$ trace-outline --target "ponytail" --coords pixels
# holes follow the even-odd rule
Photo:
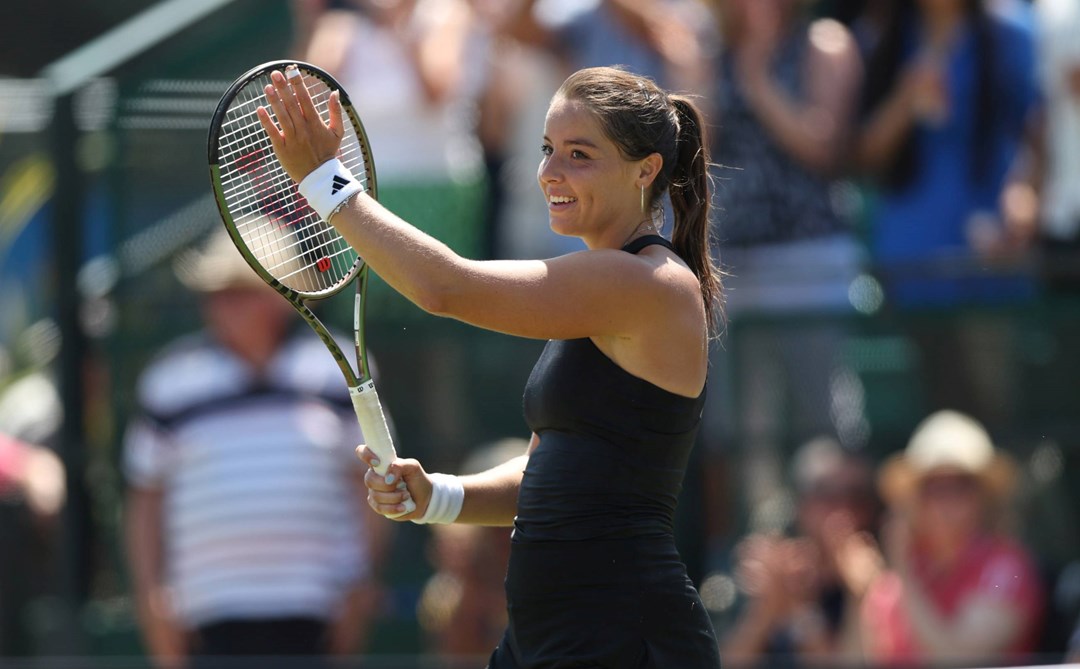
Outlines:
[[[671,94],[670,100],[678,118],[678,133],[676,141],[676,155],[669,187],[669,195],[673,210],[674,225],[672,235],[672,243],[676,251],[698,278],[711,332],[716,332],[723,317],[722,281],[720,269],[713,263],[710,245],[710,212],[711,202],[708,147],[705,127],[699,110],[689,98]]]

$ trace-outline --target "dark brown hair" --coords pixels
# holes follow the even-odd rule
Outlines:
[[[580,70],[570,76],[557,91],[556,97],[584,103],[596,116],[604,133],[629,160],[640,160],[654,153],[661,155],[662,167],[647,194],[649,204],[656,203],[665,191],[669,192],[674,220],[672,243],[676,251],[698,278],[711,332],[715,332],[721,319],[722,292],[721,273],[714,264],[710,253],[709,226],[711,200],[708,147],[705,126],[699,109],[689,97],[667,93],[649,79],[618,68],[598,67]]]

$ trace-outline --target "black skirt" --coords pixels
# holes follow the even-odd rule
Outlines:
[[[605,667],[621,669],[648,668],[717,669],[720,663],[716,637],[710,620],[670,538],[528,543],[513,543],[506,583],[509,619],[508,629],[489,661],[488,669],[547,669]]]

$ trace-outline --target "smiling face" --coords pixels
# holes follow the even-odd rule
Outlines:
[[[650,167],[642,161],[628,161],[603,131],[598,121],[587,105],[579,101],[558,97],[552,103],[547,114],[542,150],[544,154],[538,170],[538,180],[548,205],[550,226],[558,234],[581,237],[590,248],[618,248],[645,218],[640,209],[640,185],[650,181]]]

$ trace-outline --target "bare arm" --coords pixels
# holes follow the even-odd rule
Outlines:
[[[165,560],[162,533],[162,508],[164,493],[159,489],[134,488],[128,493],[125,518],[125,545],[132,576],[139,625],[149,653],[158,667],[175,667],[180,665],[187,651],[184,632],[174,617],[164,581]]]
[[[863,67],[854,40],[846,28],[836,21],[824,19],[814,22],[810,29],[806,69],[806,95],[804,100],[795,99],[773,81],[768,70],[768,59],[765,54],[752,54],[741,57],[739,71],[750,102],[759,118],[776,142],[807,167],[821,173],[831,173],[837,168],[850,134],[855,105],[855,95]]]
[[[612,250],[585,251],[545,261],[474,261],[460,257],[447,246],[400,219],[365,194],[359,193],[331,220],[348,242],[362,253],[369,266],[401,294],[429,313],[455,318],[483,328],[537,339],[566,339],[593,336],[631,337],[648,328],[669,330],[673,323],[688,327],[695,336],[700,333],[686,319],[699,315],[685,307],[702,303],[694,276],[673,260],[660,262],[646,254],[634,255]],[[274,86],[266,88],[270,103],[283,125],[280,131],[261,106],[258,115],[285,169],[295,179],[301,179],[335,154],[343,133],[341,107],[333,97],[329,127],[319,117],[304,86],[293,87],[280,72],[273,72]]]
[[[512,526],[516,514],[518,494],[524,471],[531,453],[539,443],[539,437],[533,433],[527,452],[485,472],[459,477],[464,489],[464,498],[461,510],[455,522],[467,524],[494,526]],[[377,513],[399,520],[410,520],[422,517],[426,511],[432,495],[432,481],[417,460],[399,459],[388,469],[388,477],[378,476],[372,467],[364,479],[368,490],[368,502]],[[409,515],[397,516],[404,510],[403,503],[409,496],[415,501],[417,509]],[[374,454],[366,448],[360,452],[360,457],[371,466]],[[406,489],[399,487],[402,480]]]
[[[456,521],[461,523],[496,526],[512,526],[517,508],[518,495],[524,471],[530,455],[524,454],[486,472],[462,477],[462,482],[465,488],[465,496],[461,513]],[[533,441],[530,445],[530,452],[536,442],[536,436],[533,434]]]

